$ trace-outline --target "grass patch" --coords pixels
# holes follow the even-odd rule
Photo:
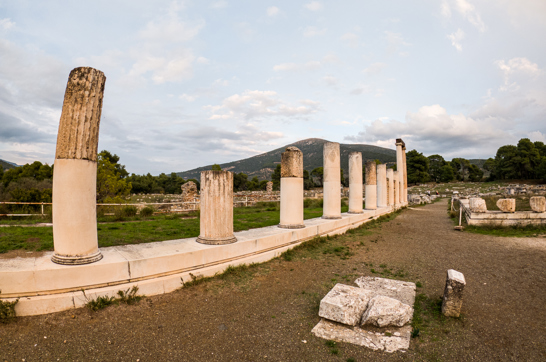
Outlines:
[[[90,299],[85,295],[85,291],[82,289],[83,294],[87,301],[86,305],[89,309],[93,311],[97,311],[103,309],[112,305],[119,305],[119,303],[122,303],[130,305],[135,304],[145,297],[144,295],[137,295],[138,290],[138,286],[133,286],[133,287],[124,291],[120,290],[116,293],[120,298],[105,296],[99,296],[94,299]]]
[[[509,226],[485,225],[480,226],[470,225],[465,226],[465,231],[479,234],[488,235],[510,237],[534,237],[541,236],[546,234],[546,225],[541,226],[535,225],[517,226],[519,225]]]
[[[11,302],[0,300],[0,323],[6,323],[10,321],[16,317],[15,306],[18,303],[19,299],[14,300],[16,301]]]
[[[450,333],[457,323],[464,323],[464,318],[462,315],[458,318],[447,318],[441,313],[442,299],[441,297],[432,298],[422,293],[417,295],[415,301],[413,318],[411,323],[412,329],[411,338],[418,338],[421,342],[430,341],[428,340],[435,341],[440,335]]]

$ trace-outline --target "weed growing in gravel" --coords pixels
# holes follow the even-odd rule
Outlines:
[[[330,353],[333,355],[338,355],[339,353],[339,349],[337,348],[337,344],[335,341],[329,340],[325,342],[325,345],[330,348]]]
[[[0,323],[6,323],[12,319],[16,317],[15,306],[18,303],[19,299],[14,300],[16,301],[10,302],[0,300]]]
[[[138,286],[134,286],[130,289],[128,289],[124,291],[120,290],[116,293],[120,296],[119,301],[126,304],[130,305],[134,304],[138,302],[143,298],[146,296],[144,295],[137,295],[138,290]]]
[[[120,302],[126,304],[131,305],[136,303],[146,296],[142,295],[137,295],[138,290],[138,286],[133,286],[133,287],[124,291],[120,290],[117,292],[118,298],[106,296],[99,296],[95,299],[90,299],[85,295],[85,290],[81,289],[87,301],[86,305],[89,309],[93,311],[97,311],[105,308],[112,305],[119,305]]]
[[[205,282],[211,279],[213,277],[196,276],[191,273],[189,273],[191,280],[186,282],[181,277],[181,281],[184,288],[195,286],[196,286]]]
[[[434,340],[440,332],[449,333],[449,324],[453,323],[462,322],[464,323],[464,317],[454,318],[447,318],[441,313],[442,297],[431,298],[421,293],[415,298],[413,319],[411,325],[413,329],[411,335],[413,339],[419,337],[424,340],[429,336]],[[448,327],[446,330],[446,323]]]

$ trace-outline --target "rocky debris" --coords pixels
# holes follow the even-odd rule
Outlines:
[[[374,277],[361,277],[354,282],[361,288],[338,284],[321,300],[319,315],[324,318],[313,328],[312,333],[321,338],[360,345],[376,350],[382,350],[390,352],[409,348],[412,327],[404,324],[410,323],[413,313],[413,309],[410,305],[414,304],[416,287],[414,283]],[[358,325],[362,320],[364,324]]]
[[[354,326],[358,324],[364,311],[365,311],[369,301],[373,296],[371,291],[338,283],[334,287],[320,302],[319,316],[334,321],[348,325]]]
[[[181,186],[182,194],[182,201],[185,202],[193,202],[197,196],[198,192],[196,183],[192,181],[188,181]]]
[[[546,212],[546,197],[542,196],[534,196],[530,198],[530,205],[531,209],[535,212],[541,213]]]
[[[394,326],[401,327],[410,321],[413,315],[413,309],[412,307],[397,300],[389,297],[379,295],[371,299],[368,304],[366,311],[362,317],[361,324],[362,326],[369,324],[379,327]]]
[[[412,326],[406,326],[399,328],[389,328],[382,332],[373,332],[357,326],[348,326],[327,320],[322,318],[321,321],[315,326],[311,332],[316,336],[322,338],[335,341],[349,343],[369,348],[373,350],[379,350],[391,353],[400,350],[409,349]]]
[[[469,203],[470,211],[472,212],[479,213],[483,213],[487,212],[487,208],[485,200],[481,198],[477,198],[475,197],[469,199]]]
[[[465,279],[463,274],[453,269],[448,269],[447,274],[446,283],[443,298],[442,309],[442,314],[449,317],[459,317],[462,305],[463,299],[463,291],[466,284]]]
[[[374,295],[383,295],[398,300],[404,304],[413,305],[415,301],[415,293],[416,287],[415,283],[376,277],[370,277],[364,276],[355,280],[355,283],[361,288],[371,290]]]
[[[500,210],[505,213],[511,213],[515,212],[516,206],[516,200],[514,199],[499,199],[496,204],[499,209]]]

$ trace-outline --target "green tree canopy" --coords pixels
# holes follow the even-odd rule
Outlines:
[[[442,156],[437,154],[429,156],[428,155],[429,163],[429,174],[431,178],[431,180],[436,182],[440,181],[441,177],[442,169],[446,164],[446,162]]]
[[[213,164],[211,168],[211,170],[216,171],[222,171],[222,170],[221,166],[217,164]]]
[[[422,154],[415,150],[411,150],[406,155],[407,171],[408,175],[407,176],[408,184],[412,184],[426,182],[430,179],[429,172],[429,159]]]
[[[125,166],[119,167],[115,167],[120,158],[114,155],[117,159],[115,164],[110,161],[112,155],[107,151],[101,151],[98,156],[97,175],[97,202],[104,203],[114,202],[116,203],[125,201],[123,198],[129,195],[132,187],[131,183],[127,180],[123,178],[120,169],[125,170]]]

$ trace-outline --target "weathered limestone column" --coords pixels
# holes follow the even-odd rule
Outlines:
[[[362,152],[351,152],[349,155],[349,209],[347,213],[358,214],[363,212],[363,191],[362,168]]]
[[[375,161],[367,161],[365,166],[366,174],[365,199],[365,206],[367,210],[373,210],[377,209],[377,170]]]
[[[304,222],[303,197],[304,196],[303,165],[303,154],[297,147],[289,147],[282,153],[281,160],[280,200],[280,222],[279,227],[292,229],[305,227]]]
[[[396,155],[397,163],[396,161],[397,169],[399,175],[398,182],[403,184],[405,169],[403,155],[403,148],[405,145],[402,139],[396,139]],[[402,188],[399,188],[398,197],[398,201],[395,203],[402,203],[403,199],[404,193]]]
[[[394,193],[393,191],[394,199],[394,204],[392,204],[396,207],[399,207],[400,205],[400,198],[399,194],[400,190],[399,173],[399,171],[398,170],[393,172],[393,187]]]
[[[203,244],[220,245],[232,243],[236,242],[237,240],[233,233],[233,173],[229,171],[217,171],[210,170],[206,171],[201,171],[200,214],[200,235],[196,241]]]
[[[324,196],[323,203],[323,214],[322,218],[327,219],[339,219],[341,218],[340,173],[340,147],[339,143],[332,142],[324,143],[323,154],[323,192]]]
[[[386,164],[378,164],[377,167],[377,205],[380,209],[387,206],[387,173]]]
[[[408,204],[408,166],[406,163],[406,145],[405,143],[403,148],[402,146],[402,159],[404,162],[404,195],[403,199],[404,204]]]
[[[91,263],[102,259],[102,255],[98,248],[96,210],[97,151],[98,144],[99,127],[106,76],[103,72],[89,67],[80,67],[72,70],[69,76],[65,93],[58,134],[54,166],[53,189],[53,203],[52,207],[54,248],[55,252],[51,260],[59,264],[74,265]]]
[[[394,169],[390,168],[386,170],[387,183],[388,193],[388,200],[387,202],[389,206],[394,206]]]

